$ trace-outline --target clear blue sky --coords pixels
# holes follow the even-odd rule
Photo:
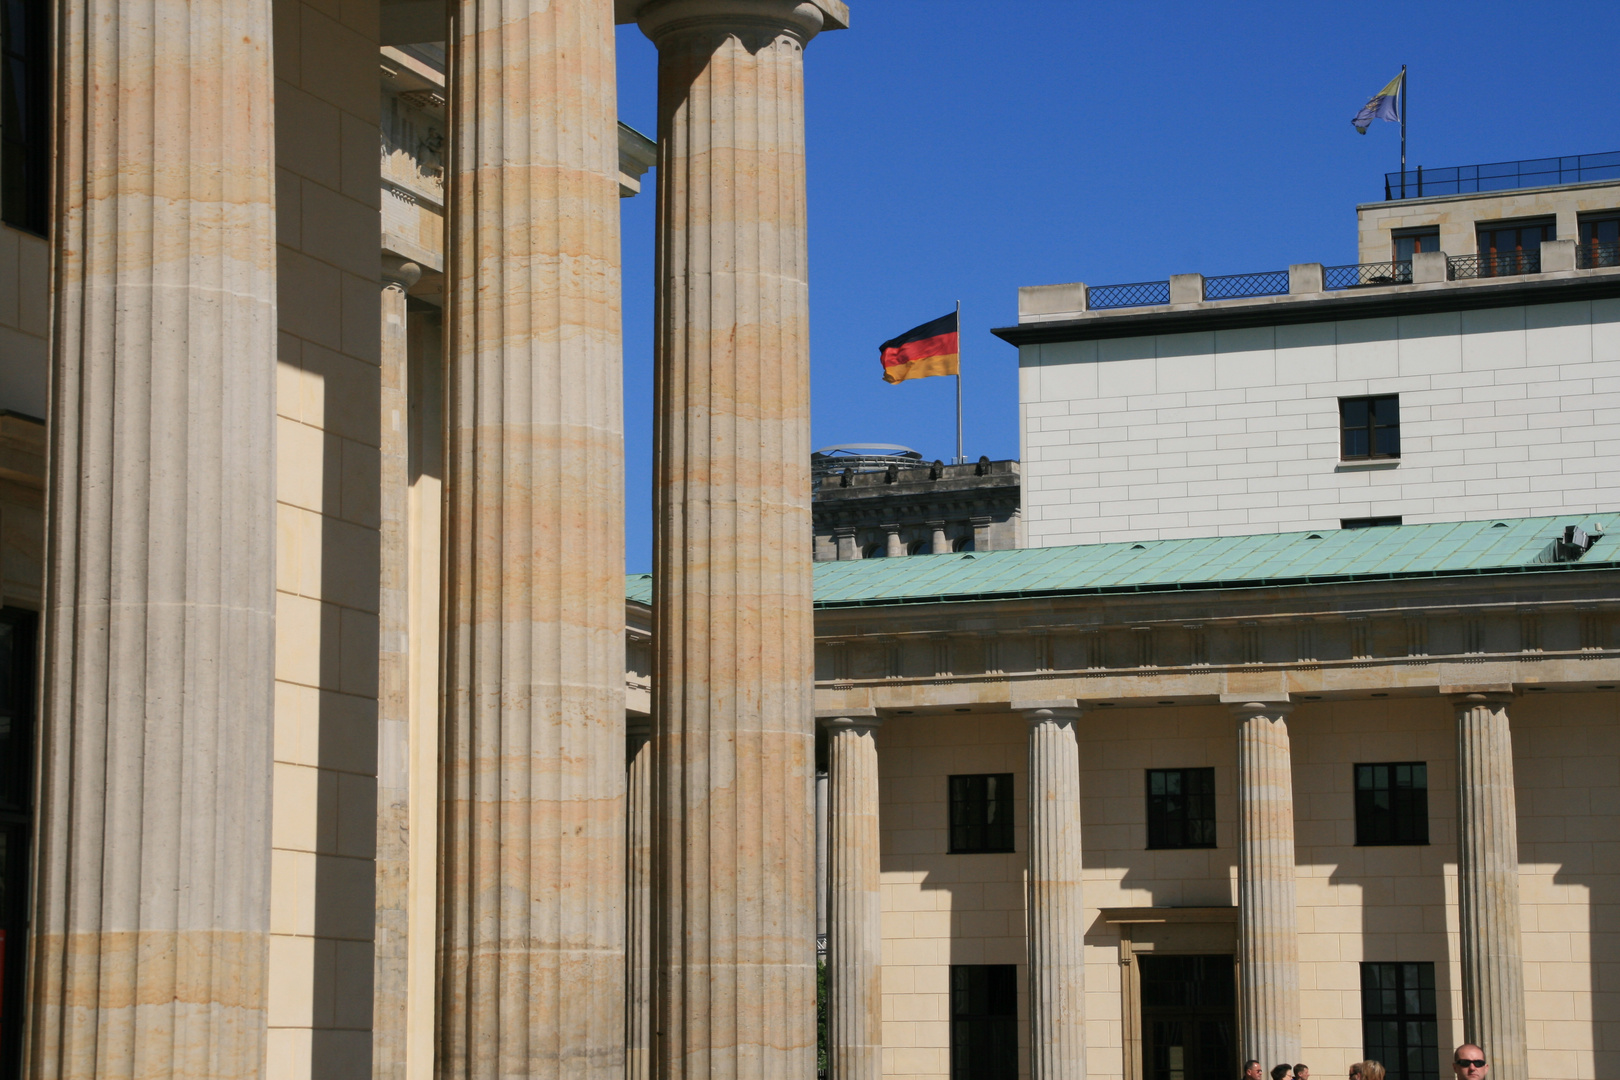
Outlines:
[[[1406,63],[1410,72],[1408,167],[1434,167],[1620,150],[1620,123],[1609,56],[1620,33],[1620,4],[1471,2],[1383,5],[1063,0],[851,0],[852,29],[818,36],[806,51],[814,446],[861,441],[900,443],[947,460],[954,450],[954,380],[937,378],[891,386],[881,381],[876,345],[963,302],[965,451],[1004,459],[1018,454],[1016,351],[988,331],[1014,322],[1018,286],[1081,280],[1096,284],[1286,268],[1291,262],[1355,262],[1355,203],[1382,198],[1382,173],[1398,168],[1399,125],[1380,122],[1360,137],[1348,121]],[[628,570],[650,569],[654,199],[642,196],[623,203]],[[654,135],[656,50],[632,25],[619,30],[620,118]]]

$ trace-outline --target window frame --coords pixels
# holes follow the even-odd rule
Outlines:
[[[1357,847],[1392,847],[1429,846],[1431,842],[1427,764],[1423,761],[1361,762],[1353,765],[1352,786]],[[1373,804],[1380,790],[1389,792],[1387,807],[1380,809]],[[1398,786],[1399,770],[1410,770],[1406,787]],[[1376,787],[1377,770],[1386,770],[1384,788]],[[1387,819],[1387,828],[1379,830],[1372,827],[1378,822],[1375,814]],[[1364,769],[1372,784],[1363,786]]]
[[[1388,1080],[1441,1080],[1441,1063],[1434,963],[1427,961],[1364,961],[1359,964],[1363,1054],[1384,1064]],[[1397,1005],[1396,1012],[1384,1012],[1380,1007],[1391,993]],[[1394,1038],[1373,1038],[1374,1025],[1385,1026],[1384,1035],[1394,1034]],[[1409,1012],[1404,1006],[1412,1003],[1414,995],[1418,1009]],[[1393,975],[1393,986],[1385,986],[1385,975]],[[1416,987],[1407,985],[1410,976],[1415,976]],[[1370,1004],[1380,1005],[1379,1011],[1369,1008]],[[1415,1054],[1418,1067],[1413,1068]]]
[[[1146,850],[1214,849],[1218,846],[1215,775],[1214,767],[1167,768],[1144,770],[1147,829]],[[1163,800],[1178,798],[1182,801],[1178,813],[1155,812],[1155,798]],[[1176,778],[1179,791],[1173,794],[1166,791],[1154,792],[1155,777],[1163,778],[1166,788],[1172,775]],[[1202,784],[1208,783],[1204,791],[1189,791],[1189,780],[1194,777]],[[1207,815],[1195,820],[1192,810],[1196,804],[1207,809]],[[1171,829],[1176,829],[1181,842],[1172,842]],[[1195,833],[1202,838],[1192,839]]]
[[[952,964],[950,968],[949,1021],[949,1071],[951,1080],[1018,1080],[1018,965]],[[977,1011],[962,1008],[963,1004],[974,1005],[975,988],[966,984],[979,980],[985,984],[976,991],[982,1003],[1010,1005],[1010,1009]],[[989,1047],[974,1045],[987,1039]],[[984,1058],[991,1055],[997,1059],[986,1063]]]
[[[1418,252],[1429,253],[1428,249],[1423,248],[1421,242],[1432,238],[1434,242],[1433,252],[1440,252],[1440,230],[1438,225],[1432,225],[1391,230],[1391,256],[1392,262],[1410,261],[1410,254],[1404,260],[1400,253],[1400,240],[1415,240],[1420,242],[1414,246],[1414,254]]]
[[[1338,398],[1340,461],[1346,463],[1376,461],[1401,461],[1401,450],[1399,393],[1390,394],[1361,395]],[[1367,441],[1367,454],[1348,453],[1347,435],[1352,432],[1364,434]],[[1367,418],[1364,424],[1350,425],[1347,415],[1347,406],[1365,404]],[[1394,402],[1394,423],[1379,424],[1378,419],[1378,405],[1384,401]],[[1379,451],[1379,435],[1380,431],[1394,431],[1394,451],[1390,452]]]
[[[947,777],[947,851],[951,854],[1005,854],[1015,852],[1016,792],[1013,772],[984,774],[954,774]],[[971,839],[974,834],[965,830],[985,830],[976,845]],[[1004,804],[1005,811],[1000,821],[989,820]],[[984,820],[964,821],[959,818],[976,816]],[[983,807],[982,813],[972,814],[977,804]],[[1005,795],[994,789],[1005,783]],[[959,805],[965,811],[959,814]]]

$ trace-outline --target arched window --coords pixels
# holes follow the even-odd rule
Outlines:
[[[931,541],[923,540],[914,542],[910,545],[909,554],[914,555],[923,555],[932,554],[933,549]]]
[[[953,545],[953,551],[958,552],[974,552],[974,540],[972,536],[968,536],[957,539]]]
[[[886,543],[876,543],[867,545],[862,552],[862,558],[866,559],[886,557],[887,552]]]

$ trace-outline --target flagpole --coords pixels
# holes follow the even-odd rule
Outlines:
[[[956,304],[956,319],[958,342],[958,370],[956,377],[956,464],[964,463],[962,432],[962,395],[961,372],[961,344],[962,338],[960,316],[960,300]]]
[[[1407,166],[1406,147],[1408,100],[1407,77],[1407,66],[1403,64],[1401,82],[1401,176],[1402,198],[1406,198],[1406,170]]]

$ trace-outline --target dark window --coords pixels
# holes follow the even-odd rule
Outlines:
[[[1438,228],[1408,230],[1393,234],[1393,260],[1397,262],[1411,261],[1413,254],[1417,252],[1436,252],[1440,250]]]
[[[1620,265],[1620,215],[1584,216],[1579,220],[1580,267],[1603,267]]]
[[[0,116],[0,218],[9,225],[43,235],[46,231],[49,203],[50,133],[49,5],[42,0],[4,0],[0,5]]]
[[[1341,459],[1346,461],[1391,458],[1400,457],[1398,394],[1369,397],[1341,398],[1339,402],[1341,418]]]
[[[0,1078],[10,1080],[20,1075],[24,979],[27,940],[34,743],[34,654],[37,617],[31,612],[9,607],[0,609],[0,1003],[11,1006],[0,1011]]]
[[[1356,845],[1427,845],[1429,841],[1426,764],[1421,762],[1355,765]]]
[[[1493,225],[1476,224],[1478,247],[1480,257],[1479,276],[1484,277],[1526,273],[1539,271],[1540,245],[1541,241],[1555,239],[1555,226],[1552,220]]]
[[[961,538],[954,541],[953,550],[957,552],[974,552],[974,538],[970,537]]]
[[[1208,768],[1147,770],[1148,849],[1204,848],[1216,846],[1216,822],[1214,800],[1214,768]]]
[[[885,543],[869,544],[863,550],[862,557],[868,559],[885,557],[887,554],[887,547]]]
[[[1014,852],[1013,817],[1013,774],[952,775],[949,779],[950,813],[950,852],[957,853]]]
[[[1016,1080],[1018,1074],[1017,965],[951,965],[951,1080]]]
[[[1140,976],[1144,1080],[1227,1080],[1239,1074],[1235,1033],[1235,982],[1232,956],[1202,955],[1173,956],[1137,954]]]
[[[916,541],[910,545],[910,555],[924,555],[932,553],[932,545],[931,541]]]
[[[1394,526],[1402,525],[1402,517],[1399,515],[1341,519],[1341,529],[1355,529]]]
[[[1438,1080],[1440,1066],[1433,963],[1365,963],[1361,963],[1363,1044],[1365,1057],[1385,1064],[1388,1080]]]

